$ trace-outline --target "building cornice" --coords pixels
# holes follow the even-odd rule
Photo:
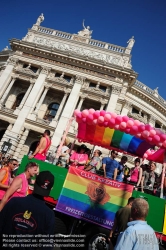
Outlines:
[[[58,50],[54,50],[48,47],[18,40],[16,39],[12,39],[11,42],[10,40],[12,49],[17,51],[18,50],[23,52],[27,54],[30,54],[34,56],[39,56],[42,58],[47,58],[49,64],[49,59],[52,59],[52,64],[54,60],[58,61],[65,62],[83,67],[88,67],[94,70],[95,71],[101,72],[101,73],[110,75],[113,77],[121,76],[122,78],[130,80],[128,81],[133,83],[133,79],[136,79],[137,75],[137,73],[130,69],[125,68],[114,64],[103,63],[99,60],[97,60],[90,58],[78,56],[76,54],[72,55],[69,53],[65,51]]]

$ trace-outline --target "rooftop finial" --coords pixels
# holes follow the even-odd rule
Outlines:
[[[42,12],[41,14],[38,18],[36,22],[36,25],[39,26],[40,26],[41,22],[45,21],[44,20],[44,16]]]

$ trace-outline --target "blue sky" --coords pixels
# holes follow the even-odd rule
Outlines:
[[[159,87],[159,94],[166,100],[166,65],[165,61],[166,55],[166,0],[83,0],[63,0],[59,1],[55,0],[26,0],[1,0],[0,14],[1,18],[0,31],[0,50],[10,43],[7,41],[12,38],[22,39],[26,35],[28,28],[31,28],[40,14],[44,13],[45,21],[40,25],[50,28],[71,33],[76,33],[82,29],[82,20],[85,19],[85,26],[90,26],[93,31],[92,38],[98,40],[108,42],[117,45],[126,47],[128,39],[134,36],[136,41],[132,53],[132,65],[134,70],[139,73],[138,80],[139,80],[152,89]]]

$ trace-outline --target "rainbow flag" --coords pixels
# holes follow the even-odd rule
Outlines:
[[[56,210],[77,218],[85,220],[99,225],[107,228],[111,229],[113,225],[115,214],[120,208],[126,205],[128,200],[131,195],[133,190],[133,186],[127,184],[114,181],[83,170],[80,170],[74,167],[70,167],[70,168],[63,186],[56,208]]]
[[[78,131],[77,138],[84,142],[87,142],[92,144],[95,145],[101,146],[108,149],[117,149],[122,152],[127,152],[138,157],[143,157],[144,154],[149,148],[153,148],[153,146],[145,140],[136,137],[130,134],[125,133],[121,131],[113,129],[108,128],[110,127],[105,127],[97,125],[88,125],[87,123],[81,122],[83,123],[78,123]]]

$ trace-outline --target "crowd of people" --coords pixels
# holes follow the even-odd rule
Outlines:
[[[49,195],[54,183],[54,176],[48,171],[43,171],[39,173],[39,168],[38,164],[34,162],[30,162],[27,164],[23,173],[16,175],[19,163],[16,159],[0,154],[0,162],[1,166],[0,173],[0,232],[4,234],[26,233],[33,232],[32,234],[54,234],[55,226],[55,220],[53,211],[46,207],[44,201],[44,197]],[[152,194],[156,193],[160,186],[161,180],[161,176],[159,176],[155,173],[156,165],[153,161],[148,165],[141,165],[141,160],[138,158],[135,159],[133,168],[128,168],[126,164],[128,160],[127,156],[122,156],[119,162],[117,161],[118,153],[116,150],[112,150],[110,156],[102,158],[102,152],[96,148],[92,154],[91,151],[84,143],[76,149],[78,150],[73,150],[68,140],[65,140],[64,144],[61,149],[58,159],[54,160],[54,164],[61,167],[69,168],[70,166],[96,174],[102,175],[107,178],[120,182],[124,182],[133,185],[135,189],[144,192],[148,192]],[[158,249],[153,230],[146,224],[145,219],[149,209],[147,201],[140,199],[134,199],[132,196],[129,200],[127,205],[116,213],[114,224],[109,236],[110,244],[110,249],[112,249],[112,239],[116,231],[118,238],[117,243],[114,249],[122,249],[122,246],[132,246],[128,249],[136,249],[132,247],[135,245],[142,247],[136,236],[134,240],[132,237],[138,233],[144,231],[153,237],[156,247],[153,249]],[[47,161],[47,153],[51,144],[50,135],[50,131],[46,130],[41,139],[34,152],[28,156],[30,160],[33,158],[39,159],[43,161]],[[33,193],[27,196],[28,187],[31,177],[35,176],[36,178]],[[24,219],[30,218],[32,214],[36,226],[32,229],[30,225],[26,225]]]

